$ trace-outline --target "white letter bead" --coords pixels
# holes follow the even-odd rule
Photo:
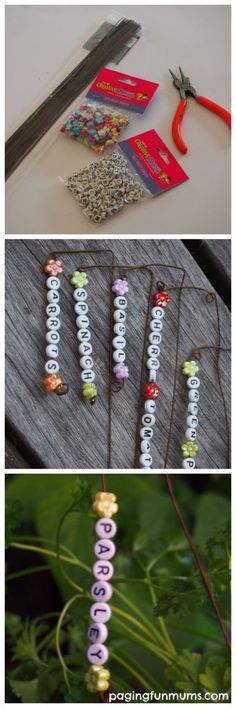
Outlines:
[[[113,353],[113,360],[117,363],[122,362],[122,364],[125,360],[126,356],[124,351],[120,349],[116,349]]]
[[[151,314],[154,320],[155,319],[162,319],[164,316],[165,312],[163,308],[156,306],[152,308]]]
[[[112,519],[104,518],[100,518],[96,523],[95,530],[98,537],[104,539],[108,539],[113,538],[116,534],[117,530],[117,526],[114,520]]]
[[[60,320],[56,317],[49,317],[46,322],[46,325],[47,329],[52,330],[58,330],[60,327]]]
[[[142,455],[141,453],[139,460],[140,460],[140,464],[142,468],[146,468],[146,467],[150,468],[152,463],[152,459],[151,455],[147,454],[148,453],[143,453]]]
[[[195,468],[195,459],[193,458],[188,457],[183,459],[182,466],[185,469],[191,469]]]
[[[47,361],[45,365],[45,370],[47,374],[54,374],[58,372],[59,370],[59,364],[55,360],[51,359]]]
[[[77,337],[81,343],[82,342],[89,341],[91,338],[91,334],[89,330],[87,329],[80,329],[77,333]]]
[[[47,305],[46,309],[46,313],[48,317],[51,316],[58,316],[60,313],[60,305],[51,303]]]
[[[150,324],[150,328],[152,331],[159,332],[162,330],[163,325],[161,321],[156,319],[152,319]]]
[[[144,409],[146,413],[154,413],[156,409],[156,404],[154,400],[148,399],[146,399],[144,405]]]
[[[106,663],[108,659],[109,655],[108,650],[105,645],[97,643],[93,643],[89,648],[87,652],[87,657],[89,662],[93,665],[98,665]]]
[[[104,581],[96,581],[93,585],[91,589],[91,594],[93,599],[96,601],[108,602],[111,599],[112,595],[112,587],[108,582],[103,580]]]
[[[74,290],[73,295],[74,299],[78,302],[81,302],[87,299],[87,292],[85,289],[81,288],[78,288]]]
[[[153,436],[153,431],[152,427],[149,427],[145,426],[140,429],[140,436],[141,438],[146,440],[146,439],[150,440]]]
[[[48,290],[47,295],[47,301],[50,303],[58,303],[60,299],[59,292],[55,290]]]
[[[51,277],[47,278],[46,283],[47,288],[50,289],[58,290],[60,287],[60,282],[59,278],[58,278],[54,276],[49,276]]]
[[[145,439],[141,441],[140,449],[142,453],[149,453],[151,448],[151,446],[148,440]]]
[[[198,411],[198,407],[197,403],[191,402],[188,405],[188,412],[193,415],[197,415]]]
[[[156,382],[157,373],[155,369],[150,369],[149,372],[149,382]]]
[[[124,336],[126,332],[126,326],[124,324],[120,323],[116,323],[113,328],[114,333],[117,335],[122,335]]]
[[[84,369],[81,373],[81,380],[85,383],[91,383],[94,381],[95,377],[95,372],[90,369]]]
[[[114,302],[114,307],[123,310],[121,309],[125,309],[127,306],[127,300],[126,298],[122,296],[117,296],[119,297],[115,297]]]
[[[115,555],[116,549],[115,545],[112,540],[108,539],[106,540],[99,540],[95,543],[94,550],[95,556],[99,559],[110,560]]]
[[[60,337],[59,332],[49,330],[46,334],[46,341],[50,344],[56,344],[60,341]]]
[[[84,302],[76,302],[76,304],[74,306],[74,310],[77,315],[81,315],[83,314],[85,315],[88,311],[88,305]]]
[[[200,381],[198,377],[189,377],[187,380],[187,386],[191,389],[195,389],[199,388],[200,384]]]
[[[197,428],[198,424],[198,418],[196,416],[190,415],[187,418],[187,425],[192,428]]]
[[[198,402],[199,400],[199,393],[197,389],[190,389],[189,392],[188,397],[190,402]]]
[[[145,426],[153,426],[155,422],[155,416],[152,414],[145,413],[142,417],[142,425]]]
[[[89,356],[84,356],[80,358],[80,364],[81,368],[85,369],[89,369],[93,368],[93,359]]]
[[[148,358],[147,363],[147,368],[150,369],[157,370],[159,367],[159,360],[153,357],[152,358]]]
[[[153,357],[158,357],[160,354],[160,348],[158,346],[154,345],[150,345],[147,350],[147,352],[150,357],[155,356]]]
[[[85,315],[78,315],[76,319],[76,326],[80,329],[88,329],[89,325],[89,318]]]
[[[57,358],[58,356],[59,350],[57,345],[53,344],[49,344],[46,348],[46,356],[50,358]]]
[[[91,606],[90,611],[90,615],[93,620],[98,622],[105,623],[110,620],[111,614],[111,610],[110,606],[106,603],[100,602],[96,602]]]
[[[108,561],[103,560],[99,560],[98,562],[97,560],[93,566],[93,574],[95,578],[99,580],[103,579],[110,580],[113,575],[114,569],[112,564]]]
[[[92,346],[90,343],[82,342],[81,342],[78,348],[81,355],[90,355],[92,352]]]
[[[185,435],[186,439],[192,441],[196,440],[197,434],[195,429],[191,428],[187,428]]]
[[[112,343],[113,347],[116,349],[124,349],[124,348],[126,344],[126,339],[122,336],[117,336],[113,338]]]
[[[151,331],[149,335],[149,342],[152,344],[159,344],[161,341],[162,337],[160,333],[159,332],[155,332]]]
[[[122,310],[118,310],[118,309],[114,311],[114,321],[119,323],[120,322],[125,322],[126,318],[126,313]]]
[[[88,632],[88,639],[93,643],[103,643],[106,641],[108,634],[108,630],[106,625],[101,623],[94,623],[89,627]]]

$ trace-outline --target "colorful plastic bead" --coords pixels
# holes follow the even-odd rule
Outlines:
[[[59,274],[63,272],[61,261],[52,259],[48,259],[44,267],[44,272],[50,276],[56,276]]]
[[[109,687],[110,672],[106,669],[105,669],[103,665],[94,665],[92,664],[89,669],[85,676],[85,683],[88,691],[92,693],[98,691],[102,691],[102,692],[106,691]]]
[[[59,385],[62,384],[62,380],[60,376],[56,374],[51,374],[44,379],[43,383],[45,388],[47,392],[54,392]]]
[[[113,373],[114,373],[116,378],[119,379],[128,379],[129,377],[129,371],[128,366],[127,366],[122,362],[118,363],[113,367]]]
[[[161,307],[166,307],[169,302],[170,302],[171,298],[168,293],[164,290],[160,291],[159,291],[154,294],[153,301],[154,305],[157,305]]]
[[[182,368],[182,373],[187,376],[190,377],[194,376],[198,373],[199,369],[199,367],[197,363],[193,360],[187,360],[183,363]]]
[[[113,493],[103,492],[97,492],[95,498],[95,500],[93,504],[92,509],[99,517],[111,518],[115,514],[116,514],[118,510],[118,506],[116,502],[116,497]]]
[[[86,272],[75,271],[72,275],[69,282],[77,288],[82,288],[88,284],[88,278]]]
[[[112,286],[112,292],[118,296],[122,296],[126,294],[129,290],[128,285],[128,283],[126,279],[115,279]]]
[[[146,399],[150,399],[155,400],[158,398],[160,391],[160,389],[156,383],[150,382],[146,384],[144,388],[144,395]]]
[[[181,449],[183,454],[183,457],[186,458],[188,457],[195,458],[198,451],[198,445],[195,443],[191,441],[187,441],[181,445]]]
[[[91,382],[92,383],[83,383],[82,390],[82,394],[84,399],[90,401],[94,401],[95,398],[96,400],[97,392],[97,387],[95,383]],[[82,331],[84,330],[79,330]]]
[[[92,102],[84,102],[77,111],[73,111],[64,124],[60,128],[61,132],[89,146],[97,152],[103,152],[105,148],[114,145],[119,138],[123,127],[128,124],[128,118],[121,112],[117,109],[109,106]]]

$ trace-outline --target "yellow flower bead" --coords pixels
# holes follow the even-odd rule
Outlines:
[[[97,690],[100,691],[106,691],[109,687],[109,683],[107,681],[103,680],[99,680],[97,684]]]
[[[92,693],[99,691],[105,691],[109,688],[109,684],[108,680],[110,677],[110,672],[106,669],[105,669],[103,665],[91,665],[88,672],[85,675],[85,683],[88,691]]]
[[[108,681],[110,678],[110,672],[106,669],[101,666],[100,668],[99,675],[99,679]]]
[[[114,494],[106,492],[98,492],[95,497],[95,500],[92,506],[92,510],[100,517],[110,518],[117,513],[118,509],[118,505],[116,503],[116,497]]]

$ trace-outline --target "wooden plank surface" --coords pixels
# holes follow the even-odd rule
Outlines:
[[[44,376],[46,319],[45,311],[46,291],[43,265],[51,250],[112,248],[116,262],[132,265],[154,261],[162,264],[152,269],[156,278],[164,281],[167,287],[180,283],[181,272],[162,267],[166,263],[186,269],[186,284],[213,290],[211,285],[180,240],[164,239],[60,240],[8,240],[6,242],[6,414],[15,435],[33,450],[44,468],[83,469],[105,469],[107,465],[108,415],[107,395],[108,383],[110,289],[111,273],[108,269],[89,271],[88,297],[95,369],[99,395],[95,407],[83,404],[80,394],[80,374],[72,293],[69,277],[72,271],[86,263],[110,263],[108,254],[80,257],[70,254],[63,258],[65,270],[61,277],[61,317],[60,372],[70,385],[70,394],[61,398],[45,393],[41,383]],[[130,370],[130,378],[122,392],[113,394],[112,411],[112,469],[133,469],[135,431],[143,338],[149,282],[148,273],[134,271],[128,273],[129,287],[127,318],[127,360]],[[189,355],[193,347],[217,343],[215,304],[206,302],[205,293],[189,289],[182,293],[180,341],[177,384],[174,411],[174,419],[167,467],[181,468],[180,444],[184,441],[187,400],[186,380],[181,373],[181,364]],[[197,460],[197,468],[226,468],[226,438],[222,402],[216,375],[216,350],[207,350],[201,355],[201,389],[198,436],[199,452]],[[161,389],[152,447],[153,469],[161,469],[164,465],[172,399],[177,323],[177,291],[173,291],[171,303],[166,311],[161,348],[158,382]],[[221,372],[228,414],[230,414],[230,354],[221,352]],[[230,346],[230,313],[219,298],[219,308],[223,346]]]

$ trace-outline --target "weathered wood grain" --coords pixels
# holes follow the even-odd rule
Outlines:
[[[132,264],[158,262],[162,264],[169,263],[186,269],[186,285],[213,289],[180,240],[170,239],[155,239],[59,240],[9,240],[6,245],[6,415],[17,436],[34,450],[44,468],[83,469],[105,469],[107,465],[108,408],[107,403],[108,375],[109,310],[111,274],[109,270],[92,270],[89,277],[88,296],[95,368],[99,394],[96,405],[92,407],[83,403],[80,396],[80,375],[72,292],[68,274],[86,263],[109,263],[108,255],[80,257],[69,255],[64,258],[65,273],[61,276],[61,317],[60,372],[70,385],[70,393],[62,398],[46,394],[42,386],[45,358],[45,319],[46,292],[43,265],[50,251],[80,248],[112,248],[117,262]],[[112,469],[129,469],[133,467],[135,429],[143,336],[149,281],[148,272],[128,273],[129,285],[127,320],[127,360],[130,370],[130,378],[122,392],[113,395],[112,416]],[[190,289],[182,293],[180,342],[178,375],[173,424],[168,463],[169,468],[181,467],[180,445],[184,440],[187,399],[186,381],[181,372],[181,365],[194,347],[216,342],[215,302],[208,304],[204,293]],[[201,361],[201,389],[198,436],[199,451],[197,468],[224,468],[226,464],[225,431],[222,403],[216,377],[216,351],[210,350],[203,353]],[[175,351],[177,307],[177,293],[173,292],[164,324],[158,380],[161,390],[157,411],[157,418],[152,446],[153,468],[161,469],[164,463],[172,397]],[[221,353],[222,380],[229,414],[230,410],[230,353]],[[222,339],[223,346],[230,346],[230,315],[225,305],[219,299]],[[153,269],[157,279],[164,280],[167,286],[180,283],[180,273],[170,268],[166,269],[162,265]]]

